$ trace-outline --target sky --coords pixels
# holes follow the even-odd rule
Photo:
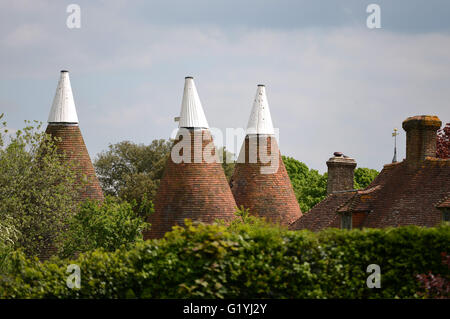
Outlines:
[[[279,129],[279,143],[282,154],[293,157],[322,172],[326,171],[326,162],[336,150],[354,158],[359,166],[381,170],[383,165],[391,162],[393,154],[392,130],[398,127],[398,159],[405,158],[405,134],[400,125],[409,116],[426,114],[437,115],[445,124],[450,121],[450,1],[389,0],[305,1],[204,0],[128,1],[123,0],[92,1],[0,0],[0,113],[4,113],[9,127],[14,130],[24,126],[23,120],[47,121],[61,69],[69,70],[81,130],[92,160],[110,144],[126,140],[149,145],[153,139],[169,138],[177,125],[173,118],[179,115],[185,76],[193,76],[210,126],[220,129],[246,127],[258,83],[265,84],[274,126]],[[366,22],[368,15],[367,6],[373,3],[380,6],[381,28],[368,29]],[[68,28],[66,22],[70,14],[66,11],[69,4],[77,4],[80,8],[81,28]],[[233,152],[241,149],[238,141]]]

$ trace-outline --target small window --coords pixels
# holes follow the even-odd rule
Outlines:
[[[341,221],[341,228],[344,229],[352,229],[352,214],[350,212],[346,212],[342,214]]]
[[[449,209],[445,209],[443,212],[443,221],[446,222],[450,222],[450,211]]]

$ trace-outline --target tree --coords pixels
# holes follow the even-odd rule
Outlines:
[[[436,157],[445,159],[450,158],[450,123],[447,123],[442,129],[438,130],[437,135]]]
[[[227,151],[225,147],[220,147],[222,148],[217,149],[217,152],[222,152],[222,166],[224,170],[225,176],[229,182],[233,174],[235,166],[235,161],[233,161],[234,154],[230,152]]]
[[[322,175],[316,170],[307,168],[307,165],[290,157],[282,156],[285,167],[289,176],[302,212],[307,212],[316,204],[326,197],[327,181],[327,174]]]
[[[14,248],[22,247],[27,254],[40,256],[47,253],[54,246],[57,235],[63,231],[66,222],[77,210],[77,195],[80,186],[77,186],[73,164],[63,160],[64,154],[58,153],[53,138],[44,132],[40,132],[41,124],[34,122],[35,127],[27,120],[26,127],[7,139],[6,121],[2,123],[3,128],[0,132],[0,159],[0,219],[4,224],[0,231],[3,238],[9,229],[14,231]]]
[[[378,171],[374,169],[364,168],[357,168],[354,173],[354,188],[357,189],[363,189],[370,185],[370,184],[375,178],[379,173]]]
[[[152,201],[155,195],[165,167],[166,162],[171,150],[172,142],[161,139],[159,140],[153,140],[150,145],[136,144],[129,141],[124,141],[116,144],[110,145],[108,150],[100,153],[94,161],[94,165],[101,185],[103,190],[106,195],[113,195],[131,202],[134,201],[139,205],[146,201]]]
[[[11,216],[1,216],[5,218],[0,221],[0,274],[7,272],[7,259],[10,255],[14,249],[17,240],[20,234],[14,226],[14,223]]]
[[[134,210],[133,205],[116,197],[106,196],[104,203],[100,203],[95,201],[87,201],[83,203],[78,213],[72,217],[68,222],[68,227],[67,231],[61,234],[61,245],[59,249],[59,255],[62,257],[70,257],[77,253],[85,252],[93,249],[102,248],[107,251],[114,251],[123,245],[128,248],[133,244],[142,240],[142,232],[150,225],[144,221],[145,217],[140,216],[137,212],[140,209]]]

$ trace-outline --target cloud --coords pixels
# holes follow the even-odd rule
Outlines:
[[[26,48],[34,45],[38,45],[43,42],[47,40],[46,35],[44,31],[40,25],[31,25],[25,24],[27,25],[22,25],[18,27],[6,36],[4,40],[5,49],[18,48],[22,49],[26,49]]]
[[[32,19],[25,24],[13,24],[1,36],[0,52],[1,81],[17,84],[18,90],[0,90],[0,99],[11,101],[31,110],[40,107],[45,121],[50,105],[41,97],[27,97],[34,102],[24,105],[22,94],[28,85],[35,85],[50,90],[41,82],[57,84],[58,69],[70,68],[73,88],[85,140],[92,156],[109,144],[124,139],[148,143],[155,138],[168,138],[175,125],[172,118],[179,114],[184,76],[193,74],[210,125],[219,128],[246,126],[257,84],[265,83],[274,124],[280,131],[280,146],[283,153],[294,157],[321,171],[326,171],[325,161],[337,150],[356,158],[359,166],[379,169],[392,158],[393,149],[391,132],[394,127],[401,128],[401,123],[406,117],[418,114],[437,114],[444,122],[450,119],[449,102],[450,37],[449,33],[406,33],[341,26],[280,28],[194,24],[166,24],[134,18],[120,0],[113,5],[88,6],[81,3],[83,21],[81,30],[65,29],[65,9],[51,7],[52,15],[62,10],[61,17],[40,22]],[[404,157],[405,134],[399,136],[399,158]],[[349,7],[347,14],[356,10]]]

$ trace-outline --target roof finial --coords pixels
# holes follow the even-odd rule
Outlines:
[[[394,128],[394,133],[393,131],[392,135],[394,138],[394,155],[392,161],[392,163],[396,163],[397,161],[397,156],[396,139],[397,135],[399,135],[398,130],[397,128]]]
[[[274,130],[273,126],[267,98],[266,93],[265,86],[261,84],[257,85],[257,90],[253,106],[247,127],[247,134],[257,134],[274,135]]]
[[[180,115],[179,120],[179,127],[188,128],[209,128],[197,91],[193,78],[194,77],[186,77]]]
[[[65,70],[62,70],[60,76],[54,99],[50,113],[48,119],[48,123],[67,123],[76,124],[78,123],[78,119],[71,87],[69,76],[69,72]]]

